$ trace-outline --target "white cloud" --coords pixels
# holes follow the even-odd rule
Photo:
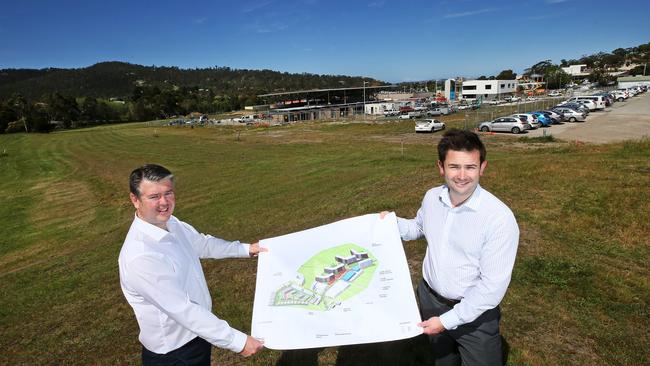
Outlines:
[[[457,13],[453,13],[444,15],[443,18],[454,18],[470,16],[486,13],[496,11],[494,10],[498,10],[494,8],[487,8],[483,9],[472,11]]]
[[[265,7],[273,3],[273,0],[258,0],[252,2],[243,8],[242,12],[247,13],[255,11]]]
[[[386,1],[375,1],[368,4],[368,7],[373,8],[381,8],[385,6]]]

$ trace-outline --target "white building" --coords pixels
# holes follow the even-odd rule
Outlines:
[[[481,99],[484,100],[489,100],[502,99],[508,96],[514,95],[517,90],[518,84],[516,80],[464,80],[462,86],[462,99],[471,100]]]
[[[618,88],[627,88],[640,85],[646,85],[650,86],[650,76],[646,76],[636,75],[638,76],[619,77],[617,80],[618,84]]]
[[[383,115],[383,112],[387,110],[399,110],[399,104],[390,102],[377,103],[373,102],[374,103],[367,103],[364,105],[365,109],[365,115]]]
[[[587,65],[585,64],[578,64],[576,65],[571,65],[567,67],[562,67],[561,69],[568,74],[573,77],[578,77],[587,76],[590,74],[587,70]]]

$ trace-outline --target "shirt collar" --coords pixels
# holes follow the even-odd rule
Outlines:
[[[145,221],[138,217],[136,212],[134,219],[133,225],[139,230],[150,237],[159,242],[167,235],[169,234],[169,232],[156,226]],[[168,222],[168,226],[170,221],[176,218],[172,216]]]
[[[470,209],[474,211],[478,211],[480,205],[482,189],[480,185],[478,185],[472,194],[462,205],[458,206],[460,208],[466,208]],[[453,207],[450,196],[448,186],[444,185],[439,195],[439,198],[441,202],[451,208]]]

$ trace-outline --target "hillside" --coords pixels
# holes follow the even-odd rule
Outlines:
[[[339,75],[293,74],[267,70],[232,69],[227,67],[219,67],[199,69],[181,69],[177,67],[167,67],[145,66],[119,62],[102,62],[85,68],[71,69],[0,69],[0,99],[8,98],[15,93],[19,93],[29,99],[40,99],[46,95],[54,93],[70,96],[88,96],[98,98],[129,98],[136,86],[156,86],[163,90],[169,90],[184,87],[194,87],[210,89],[214,94],[249,95],[305,89],[363,85],[363,81],[369,81],[373,84],[384,83],[376,80],[357,76],[353,77]]]

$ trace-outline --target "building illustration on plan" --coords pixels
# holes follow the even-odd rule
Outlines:
[[[269,305],[274,306],[294,306],[314,310],[327,311],[365,290],[372,279],[378,264],[377,259],[361,247],[352,243],[348,243],[318,252],[298,269],[296,275],[292,280],[285,283],[271,294]]]

